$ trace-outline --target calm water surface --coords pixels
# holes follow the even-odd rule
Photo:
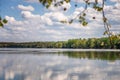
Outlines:
[[[2,48],[4,49],[0,49],[0,80],[120,80],[120,50],[93,50],[85,49],[87,50],[71,49],[8,49]]]

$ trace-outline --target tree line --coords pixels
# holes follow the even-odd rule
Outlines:
[[[82,38],[78,39],[70,39],[66,41],[60,41],[54,42],[56,41],[48,42],[23,42],[19,43],[13,42],[0,42],[0,48],[71,48],[86,49],[109,49],[111,48],[110,44],[111,45],[108,37],[103,37],[101,38],[95,38],[81,39]],[[120,49],[120,35],[115,35],[117,36],[112,36],[111,39],[112,39],[113,49]]]

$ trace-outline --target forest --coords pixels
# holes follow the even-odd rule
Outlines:
[[[96,38],[80,39],[82,38],[78,39],[70,39],[66,41],[59,41],[43,42],[0,42],[0,48],[72,48],[76,49],[74,48],[79,49],[110,49],[111,47],[111,45],[114,46],[111,48],[115,49],[120,49],[120,34],[118,35],[111,36],[112,44],[111,43],[110,42],[108,37]]]

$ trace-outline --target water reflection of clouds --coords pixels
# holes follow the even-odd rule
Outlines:
[[[42,55],[24,54],[0,54],[0,80],[119,80],[120,76],[120,61],[118,60],[112,62],[97,60],[79,59],[68,58],[67,56],[60,55],[46,54]]]

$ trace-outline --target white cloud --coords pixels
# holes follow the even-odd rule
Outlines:
[[[16,25],[21,25],[22,23],[22,21],[16,21],[14,17],[5,16],[5,17],[9,22],[7,23],[11,24]]]
[[[120,9],[120,3],[116,3],[114,7],[115,8]]]
[[[120,34],[120,28],[119,24],[120,26],[119,20],[120,22],[120,14],[119,16],[120,12],[120,3],[115,3],[113,6],[109,5],[110,6],[105,6],[105,10],[106,16],[110,22],[111,26],[112,25],[111,29],[113,32],[114,33]],[[114,0],[114,1],[115,1],[116,0]]]
[[[27,11],[34,11],[34,9],[31,5],[27,6],[22,5],[18,5],[18,7],[20,10]]]
[[[27,11],[22,11],[21,13],[23,18],[24,18],[28,19],[26,18],[30,19],[28,18],[33,18],[37,16],[34,16],[31,12]],[[38,15],[37,17],[39,17]]]
[[[24,20],[20,20],[20,21],[17,20],[13,17],[8,16],[4,17],[8,20],[9,20],[8,24],[4,26],[6,27],[2,30],[8,30],[3,32],[2,33],[4,34],[0,34],[0,36],[7,36],[2,40],[7,41],[7,40],[12,41],[40,41],[51,40],[49,41],[54,40],[61,40],[64,38],[59,36],[61,36],[65,34],[61,32],[65,32],[60,30],[59,30],[61,26],[57,27],[58,23],[57,23],[60,19],[62,20],[65,16],[61,13],[57,13],[59,12],[55,13],[54,11],[53,15],[54,13],[54,17],[51,12],[50,14],[38,15],[34,14],[29,11],[21,11],[21,15],[22,15]],[[56,23],[53,23],[53,20],[56,20]],[[54,24],[57,26],[52,25]],[[3,35],[6,34],[8,35]],[[57,17],[58,16],[60,17]]]
[[[63,13],[59,12],[52,12],[48,13],[43,14],[45,15],[43,16],[48,17],[51,19],[55,21],[68,20],[67,15],[66,17]]]
[[[120,2],[120,0],[111,0],[109,1],[116,2]]]
[[[111,30],[115,33],[118,33],[116,34],[120,33],[120,26],[119,28],[120,22],[119,24],[120,18],[120,14],[119,16],[120,12],[120,6],[119,8],[120,4],[120,3],[117,3],[113,5],[105,5],[104,11],[105,9],[105,14],[108,19],[109,20],[112,27],[109,29]],[[90,21],[88,25],[90,28],[90,30],[93,30],[89,32],[91,32],[92,35],[92,33],[95,34],[96,32],[94,31],[98,30],[100,34],[101,31],[101,35],[103,33],[104,29],[103,25],[102,16],[101,12],[98,12],[91,8],[88,8],[86,12],[87,14],[86,18],[89,22]],[[76,14],[77,15],[85,9],[82,7],[79,8],[76,8],[73,14],[75,14],[71,16],[74,17],[72,18],[76,17]],[[92,18],[95,17],[95,19]],[[115,17],[112,17],[113,16]]]
[[[5,18],[11,22],[14,22],[15,20],[15,18],[13,17],[6,16]]]
[[[43,24],[52,25],[53,24],[50,18],[45,16],[35,15],[28,11],[22,11],[21,13],[24,19],[25,18],[26,19],[34,22],[38,22]]]
[[[35,3],[40,1],[38,0],[23,0],[27,2],[34,3],[35,1]]]
[[[84,1],[88,1],[86,0],[72,0],[73,2],[84,3],[86,2]],[[95,2],[95,0],[88,0],[90,2]],[[98,0],[99,3],[102,3],[102,0]]]
[[[25,6],[20,7],[20,4],[19,7],[21,10],[21,15],[23,18],[22,20],[18,20],[14,17],[6,16],[5,18],[9,21],[7,25],[5,25],[5,28],[1,29],[0,30],[0,35],[3,39],[0,40],[7,41],[52,41],[65,40],[73,38],[82,38],[95,37],[99,37],[103,36],[104,28],[102,20],[102,16],[101,12],[98,12],[91,8],[88,8],[87,12],[86,10],[87,15],[86,18],[89,23],[87,27],[85,27],[75,21],[74,22],[73,24],[63,24],[59,22],[62,20],[68,20],[73,18],[77,15],[82,11],[85,9],[82,7],[78,7],[73,11],[75,12],[71,12],[71,15],[65,14],[68,12],[64,12],[58,9],[59,10],[53,9],[55,10],[46,11],[46,13],[42,14],[35,14],[34,12],[30,12],[34,10],[34,7],[33,10],[31,5],[31,7]],[[119,24],[120,19],[120,15],[119,3],[115,3],[113,6],[109,5],[106,5],[104,9],[105,9],[105,11],[106,15],[112,26],[111,30],[114,30],[115,33],[120,33],[120,26],[119,28],[120,22]],[[68,4],[65,5],[70,5],[68,8],[72,5]],[[95,19],[91,18],[93,17],[97,18]],[[115,17],[110,17],[110,16],[114,16]]]
[[[71,5],[70,3],[62,2],[64,3],[60,6],[56,7],[55,8],[54,3],[48,8],[48,10],[53,11],[64,11],[64,9],[65,7],[68,11],[70,9]]]

